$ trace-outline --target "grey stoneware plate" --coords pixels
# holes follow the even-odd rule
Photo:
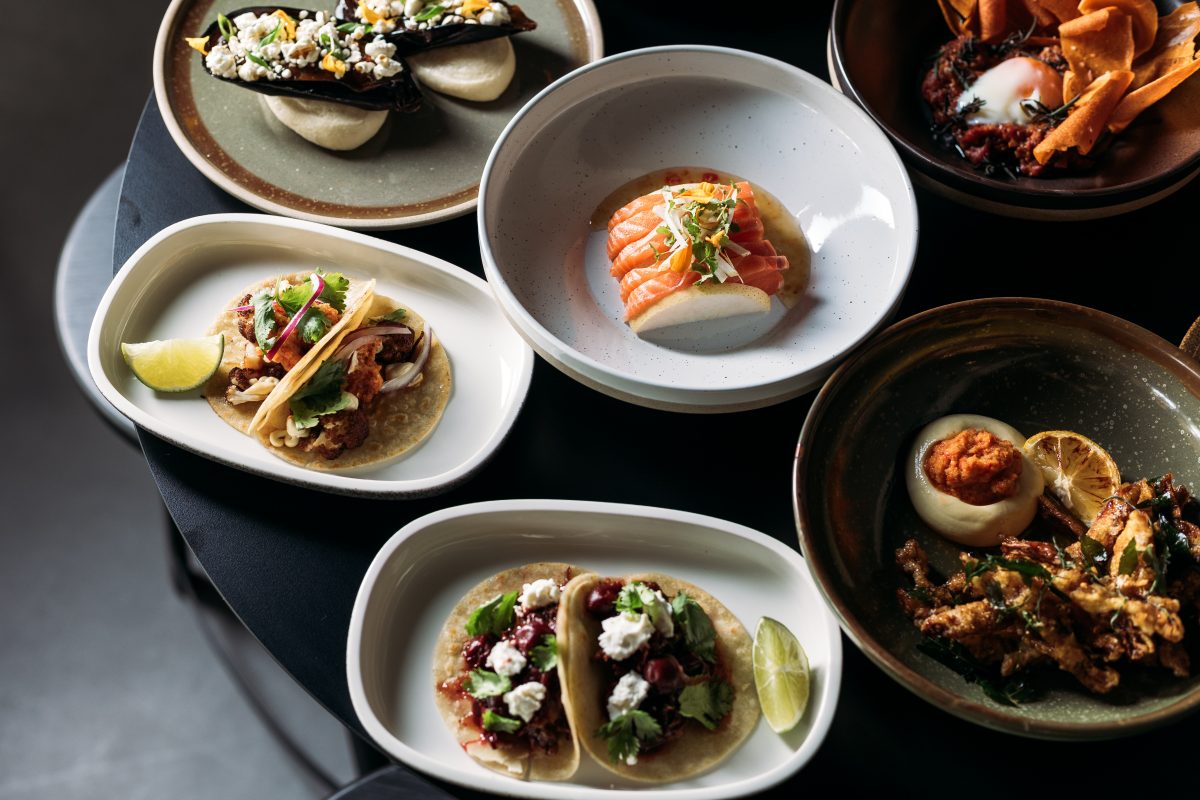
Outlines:
[[[154,84],[159,110],[173,139],[191,163],[218,186],[253,207],[270,213],[355,229],[389,229],[420,226],[466,214],[475,209],[480,177],[494,141],[515,113],[542,88],[577,67],[603,56],[603,43],[599,20],[592,0],[524,0],[519,4],[537,24],[536,30],[512,37],[517,63],[515,79],[498,100],[482,103],[454,99],[423,88],[424,107],[412,114],[391,113],[382,130],[361,147],[344,153],[321,149],[286,128],[265,109],[257,93],[212,78],[203,69],[199,55],[182,40],[203,31],[221,13],[252,5],[244,0],[173,0],[159,29],[154,58]],[[332,13],[335,0],[315,0],[298,6]]]
[[[916,183],[960,203],[994,213],[1034,219],[1092,219],[1128,212],[1160,200],[1185,185],[1200,171],[1200,80],[1189,79],[1163,100],[1146,111],[1110,145],[1090,172],[1055,178],[988,177],[951,151],[940,148],[933,140],[919,88],[930,59],[952,36],[935,0],[835,0],[829,43],[829,69],[834,85],[862,106],[891,138]],[[1180,5],[1177,0],[1158,0],[1160,15]]]
[[[1200,675],[1178,680],[1159,670],[1122,670],[1122,683],[1106,697],[1091,695],[1063,672],[1037,672],[1042,698],[1011,707],[995,703],[978,687],[916,649],[921,636],[899,606],[894,592],[906,579],[894,562],[894,552],[907,538],[916,537],[927,550],[932,566],[946,575],[953,571],[960,548],[927,529],[912,510],[901,468],[915,433],[928,422],[956,411],[1000,418],[1028,435],[1048,429],[1069,429],[1094,439],[1110,452],[1127,480],[1173,472],[1179,484],[1200,484],[1200,362],[1153,334],[1127,321],[1081,306],[1045,300],[1002,298],[975,300],[937,308],[899,322],[876,337],[835,372],[816,398],[801,433],[794,473],[795,511],[802,551],[824,597],[852,641],[884,671],[915,694],[961,718],[1004,732],[1049,739],[1097,739],[1129,734],[1162,724],[1200,707]]]

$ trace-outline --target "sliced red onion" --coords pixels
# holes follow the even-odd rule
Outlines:
[[[360,336],[352,341],[346,342],[336,351],[330,360],[335,361],[343,360],[348,357],[355,351],[362,347],[382,341],[382,337],[378,336]]]
[[[430,326],[426,325],[419,354],[413,363],[413,367],[400,377],[386,381],[380,389],[380,393],[390,393],[406,387],[414,381],[421,372],[428,358],[431,348],[432,330]]]
[[[365,344],[362,340],[369,337],[377,341],[381,341],[383,336],[390,335],[396,335],[413,334],[409,328],[402,326],[374,326],[359,329],[349,334],[343,341],[342,345],[331,359],[335,361],[346,357],[352,352]]]
[[[245,305],[241,306],[237,306],[231,310],[235,312],[254,311],[254,306],[252,305]]]
[[[290,319],[274,345],[266,355],[268,360],[273,360],[286,341],[296,329],[300,321],[319,297],[325,288],[325,282],[319,274],[313,273],[312,278],[315,282],[315,287],[310,297],[294,316]]]

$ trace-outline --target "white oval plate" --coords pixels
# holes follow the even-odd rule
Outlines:
[[[885,322],[900,301],[911,271],[917,242],[917,210],[910,182],[892,144],[861,109],[820,80],[790,65],[753,53],[716,47],[672,46],[623,53],[577,69],[539,94],[515,117],[498,140],[484,172],[478,212],[480,242],[486,274],[508,318],[539,353],[569,374],[581,375],[643,405],[749,407],[780,402],[813,387],[830,372],[838,360]],[[796,216],[813,252],[810,285],[799,304],[785,313],[777,300],[767,318],[746,322],[726,320],[638,337],[626,326],[602,243],[606,233],[589,230],[588,216],[615,187],[657,169],[686,165],[703,166],[744,176],[778,197]]]
[[[455,266],[415,250],[324,225],[255,214],[221,214],[192,218],[168,227],[141,246],[122,267],[100,302],[88,336],[89,373],[105,398],[134,423],[179,446],[228,465],[274,479],[336,493],[390,497],[418,496],[448,489],[478,469],[506,437],[524,401],[532,375],[533,354],[506,322],[484,281]],[[174,395],[153,392],[136,380],[120,355],[120,343],[201,336],[240,289],[269,275],[325,267],[377,280],[376,292],[410,305],[432,324],[452,363],[454,389],[443,417],[429,438],[400,461],[338,473],[307,470],[277,459],[252,438],[237,431],[218,418],[198,391]]]
[[[575,799],[628,797],[694,800],[740,796],[765,789],[793,775],[817,752],[831,724],[839,693],[842,659],[840,630],[819,595],[800,554],[758,531],[710,517],[660,508],[563,500],[509,500],[457,506],[429,514],[405,526],[384,545],[365,574],[351,617],[347,649],[347,677],[354,708],[368,735],[389,754],[416,769],[457,784],[513,796]],[[693,582],[724,602],[752,634],[760,616],[774,616],[796,634],[810,657],[813,680],[809,705],[798,728],[780,737],[762,721],[744,745],[714,770],[697,777],[655,788],[625,781],[583,757],[579,771],[567,782],[524,782],[481,767],[464,754],[435,707],[432,662],[435,642],[452,608],[473,585],[505,568],[538,561],[570,562],[610,576],[655,569]]]

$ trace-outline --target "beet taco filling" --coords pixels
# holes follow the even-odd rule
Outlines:
[[[565,737],[570,737],[570,729],[563,707],[558,671],[557,620],[558,604],[562,587],[570,577],[569,573],[561,578],[538,578],[522,585],[522,590],[499,594],[472,612],[464,629],[469,638],[462,644],[462,675],[442,686],[443,691],[456,693],[470,701],[469,722],[478,732],[478,740],[493,748],[511,746],[547,754],[556,753]]]
[[[592,733],[606,741],[610,761],[636,765],[640,756],[649,756],[683,734],[690,724],[713,730],[723,724],[733,708],[733,690],[728,680],[728,670],[716,646],[717,633],[706,611],[683,590],[668,599],[657,582],[604,579],[589,591],[585,605],[586,613],[602,623],[593,659],[604,668],[603,697],[596,698],[606,709],[608,722]]]

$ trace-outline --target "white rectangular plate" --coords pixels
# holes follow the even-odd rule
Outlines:
[[[840,634],[798,552],[765,535],[729,522],[684,512],[639,506],[555,500],[509,500],[452,507],[415,520],[387,541],[364,576],[351,618],[347,655],[348,682],[355,710],[369,735],[391,756],[443,780],[502,794],[541,798],[614,798],[635,794],[640,798],[726,798],[758,792],[793,775],[816,753],[832,721],[839,691],[842,659]],[[567,562],[610,576],[657,570],[696,584],[723,602],[751,633],[763,615],[780,620],[796,635],[807,652],[813,672],[809,705],[798,727],[781,737],[761,721],[748,740],[717,768],[695,778],[655,787],[624,781],[583,756],[579,772],[568,782],[523,782],[480,767],[462,751],[435,707],[432,667],[433,647],[451,610],[473,585],[506,568],[539,561]]]
[[[463,480],[484,463],[509,431],[529,389],[534,354],[506,322],[484,281],[448,263],[415,250],[324,225],[255,214],[224,214],[190,218],[159,232],[130,257],[104,295],[93,321],[88,342],[89,370],[101,393],[132,422],[179,446],[228,465],[274,479],[331,492],[389,497],[415,496],[444,490]],[[239,290],[264,277],[321,267],[377,281],[376,292],[410,306],[429,322],[448,354],[453,369],[453,390],[444,417],[426,441],[399,461],[338,473],[304,469],[276,458],[252,438],[233,429],[214,414],[198,390],[177,395],[156,393],[138,382],[121,357],[120,343],[202,336]]]

